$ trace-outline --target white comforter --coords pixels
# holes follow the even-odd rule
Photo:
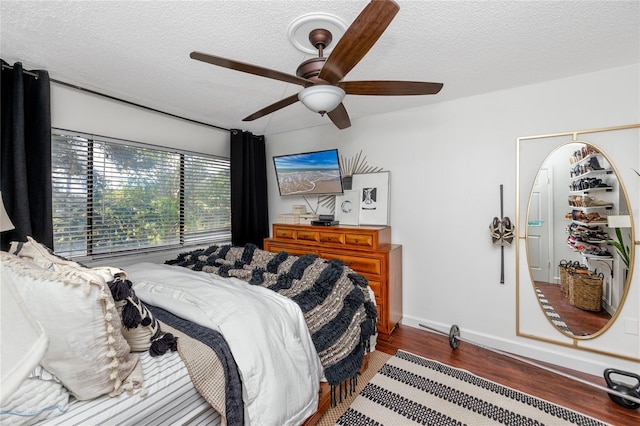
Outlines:
[[[193,271],[182,267],[147,263],[139,263],[125,268],[137,296],[143,301],[167,310],[180,317],[221,332],[229,344],[242,378],[246,424],[257,426],[298,425],[317,410],[317,394],[319,381],[322,376],[322,368],[300,308],[297,304],[273,291],[232,278],[224,278],[209,273]]]

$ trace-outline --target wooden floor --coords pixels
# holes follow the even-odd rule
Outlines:
[[[556,284],[541,282],[535,282],[536,286],[540,289],[554,309],[567,325],[568,327],[575,336],[584,336],[593,334],[602,329],[610,320],[611,316],[607,311],[603,310],[596,312],[580,309],[571,305],[568,298],[561,289],[560,285]]]
[[[399,326],[392,334],[388,341],[379,339],[375,349],[392,355],[400,349],[434,360],[467,370],[485,378],[588,415],[616,426],[631,425],[640,426],[640,410],[625,409],[612,401],[606,392],[576,381],[495,352],[462,342],[456,350],[451,349],[448,342],[448,337],[428,331],[407,326]],[[606,387],[604,378],[560,368],[553,368]]]

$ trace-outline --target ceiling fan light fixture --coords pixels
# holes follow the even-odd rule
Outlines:
[[[332,111],[342,102],[346,94],[344,90],[337,86],[324,84],[326,85],[315,85],[307,87],[301,90],[298,95],[298,98],[309,110],[322,114]]]

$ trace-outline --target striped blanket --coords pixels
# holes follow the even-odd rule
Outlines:
[[[334,387],[356,376],[362,365],[365,354],[369,351],[370,337],[376,333],[377,308],[369,296],[367,279],[347,267],[338,259],[326,260],[314,255],[293,256],[285,252],[275,253],[262,250],[251,243],[244,247],[216,246],[180,254],[177,258],[164,263],[217,274],[224,277],[235,277],[251,284],[263,286],[289,298],[300,306],[322,364],[327,381]]]

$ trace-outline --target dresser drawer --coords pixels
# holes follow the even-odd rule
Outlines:
[[[307,254],[316,254],[317,256],[317,251],[311,247],[298,246],[294,244],[291,245],[274,243],[269,240],[265,240],[264,249],[271,252],[277,253],[283,251],[285,251],[291,255],[296,256],[301,256]]]
[[[345,264],[356,272],[375,275],[380,275],[382,272],[382,260],[377,258],[359,257],[341,254],[326,252],[320,252],[320,256],[324,258],[336,258],[342,260]]]
[[[382,289],[381,287],[382,285],[380,281],[379,281],[368,279],[368,282],[369,286],[372,290],[376,298],[380,298]]]
[[[369,248],[374,246],[374,240],[373,235],[367,234],[357,234],[345,233],[345,244],[350,246],[361,247],[367,247]]]
[[[329,232],[320,232],[319,237],[319,241],[323,243],[345,244],[345,234],[343,233]]]
[[[317,242],[319,238],[319,234],[317,231],[305,230],[298,230],[297,233],[297,237],[296,235],[297,240],[310,241]]]
[[[275,238],[281,239],[294,240],[295,238],[295,233],[296,231],[292,229],[282,228],[276,228],[274,234]]]

